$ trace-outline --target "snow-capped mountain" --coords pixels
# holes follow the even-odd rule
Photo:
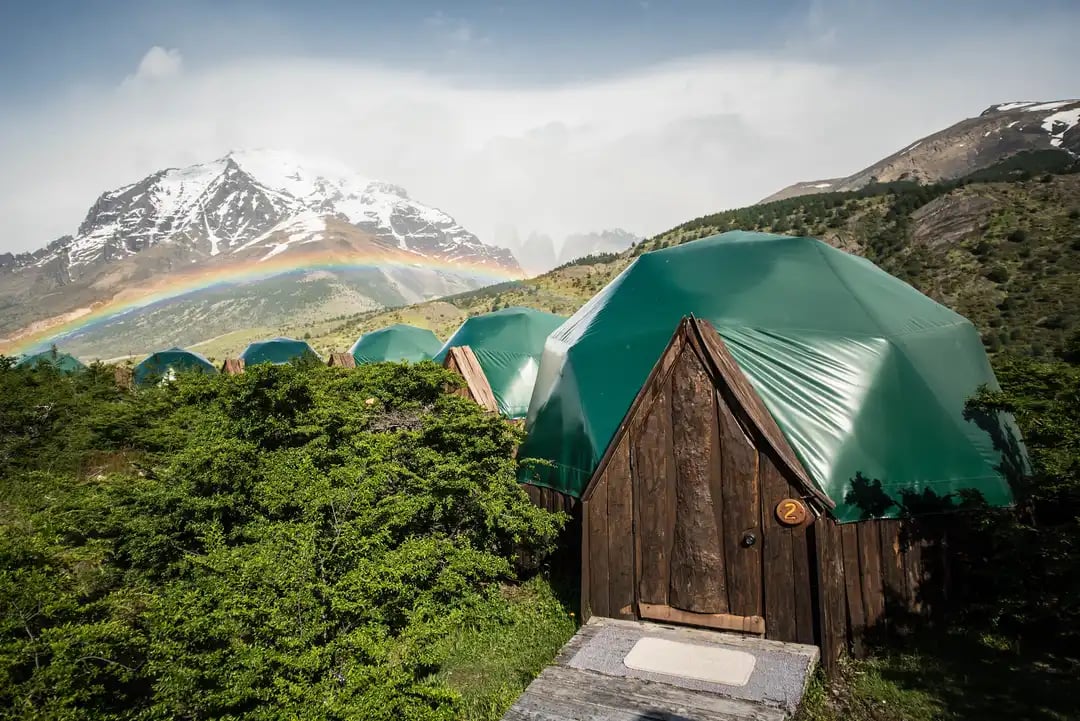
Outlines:
[[[234,152],[211,162],[159,171],[137,182],[100,195],[73,236],[59,238],[37,252],[16,255],[0,254],[0,351],[86,316],[107,317],[77,335],[81,353],[108,357],[112,351],[153,350],[160,344],[185,344],[229,330],[358,312],[466,291],[502,279],[524,275],[510,251],[485,244],[446,213],[412,199],[402,187],[366,178],[337,163],[301,158],[278,150]],[[140,308],[110,321],[109,308]],[[154,308],[141,310],[140,298],[155,297]],[[111,347],[122,338],[124,348]]]
[[[1080,156],[1080,99],[1049,101],[1016,101],[992,105],[976,117],[963,120],[945,129],[911,143],[897,152],[850,176],[796,183],[766,198],[761,203],[815,193],[857,190],[873,182],[911,181],[929,183],[958,179],[989,167],[1019,154],[1035,152],[1060,155],[1062,161],[1073,162]]]
[[[73,237],[58,240],[39,252],[15,258],[21,264],[43,265],[59,260],[70,277],[78,277],[83,267],[130,256],[162,242],[183,241],[197,254],[215,256],[250,247],[273,234],[301,221],[306,229],[315,228],[325,216],[344,220],[377,238],[405,250],[448,261],[514,269],[517,263],[507,251],[484,244],[446,213],[412,200],[404,189],[393,184],[369,180],[343,167],[321,160],[306,160],[278,150],[234,152],[208,163],[160,171],[136,183],[105,193],[96,201]]]

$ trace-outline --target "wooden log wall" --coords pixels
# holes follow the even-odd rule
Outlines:
[[[848,652],[858,656],[864,654],[870,637],[889,632],[928,615],[933,599],[942,597],[949,584],[943,572],[949,567],[947,547],[935,533],[927,533],[925,525],[916,520],[870,520],[840,525],[830,518],[821,518],[814,526],[821,624],[819,643],[822,649],[822,660],[827,669],[834,670],[839,657]]]

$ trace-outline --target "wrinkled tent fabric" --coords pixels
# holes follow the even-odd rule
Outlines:
[[[76,358],[67,353],[59,352],[55,348],[35,354],[24,356],[16,363],[16,367],[33,368],[43,364],[49,365],[62,372],[71,373],[78,372],[86,369],[85,365]]]
[[[564,321],[565,317],[524,307],[512,307],[468,318],[444,345],[434,359],[441,364],[450,347],[469,346],[473,351],[490,384],[502,415],[512,419],[522,418],[526,415],[545,341],[548,335]]]
[[[268,340],[253,342],[244,351],[240,356],[246,367],[260,363],[285,364],[295,360],[306,358],[318,360],[318,356],[308,343],[304,341],[283,337],[279,337]]]
[[[207,374],[217,374],[217,369],[206,358],[199,354],[180,348],[174,348],[153,353],[134,368],[133,377],[135,383],[141,385],[156,382],[180,373],[193,372],[201,372]]]
[[[378,330],[363,334],[349,350],[358,364],[380,362],[397,362],[406,361],[414,363],[432,359],[441,349],[442,343],[432,331],[407,324],[396,324]]]
[[[963,489],[976,489],[991,506],[1011,504],[1010,486],[998,467],[1027,469],[1026,456],[1013,420],[1007,416],[969,421],[964,419],[964,403],[982,385],[998,388],[977,331],[970,322],[866,261],[813,239],[735,231],[642,255],[550,336],[546,344],[527,419],[527,437],[518,457],[546,459],[555,466],[523,466],[521,480],[579,497],[623,418],[682,318],[691,314],[712,323],[768,408],[814,482],[837,504],[834,514],[840,522],[899,515],[902,503],[930,503]]]

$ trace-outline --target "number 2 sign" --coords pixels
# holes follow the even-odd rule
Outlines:
[[[799,526],[807,519],[807,509],[801,500],[795,499],[787,498],[780,501],[777,505],[775,511],[776,516],[780,523],[787,526]]]

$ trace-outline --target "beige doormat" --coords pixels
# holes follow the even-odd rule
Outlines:
[[[752,654],[719,647],[694,644],[653,637],[644,637],[637,641],[623,661],[624,665],[635,670],[662,674],[733,686],[743,686],[747,684],[755,667],[756,660]]]

